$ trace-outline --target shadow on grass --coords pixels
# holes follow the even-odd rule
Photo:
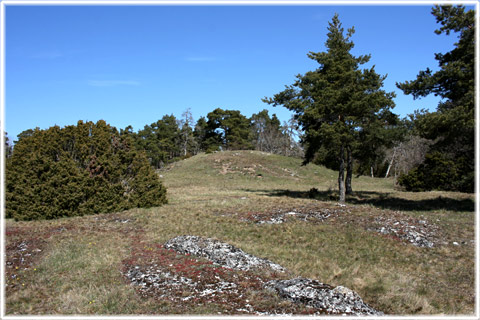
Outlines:
[[[356,191],[353,195],[347,196],[346,202],[352,204],[369,204],[382,209],[387,209],[405,211],[428,211],[435,210],[464,211],[475,211],[475,204],[472,199],[457,199],[441,196],[431,199],[426,199],[410,200],[392,196],[388,193],[369,191]],[[323,201],[338,201],[338,196],[337,192],[312,190],[308,191],[297,191],[276,189],[274,190],[262,190],[244,189],[244,191],[257,193],[268,196],[277,197],[282,196],[294,198],[316,199]]]

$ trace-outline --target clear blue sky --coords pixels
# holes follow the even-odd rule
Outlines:
[[[296,75],[316,68],[317,64],[305,55],[310,51],[324,51],[328,23],[337,11],[345,29],[354,25],[356,32],[352,39],[355,44],[354,55],[371,54],[378,73],[388,75],[384,89],[397,92],[395,113],[404,116],[420,108],[435,110],[438,100],[434,97],[414,101],[396,88],[394,83],[414,79],[419,71],[428,67],[438,70],[433,53],[451,51],[457,35],[435,35],[434,30],[438,28],[431,10],[432,6],[352,5],[282,6],[21,6],[7,5],[6,10],[6,69],[5,128],[12,141],[23,130],[36,127],[47,128],[56,124],[62,126],[76,123],[79,119],[96,121],[102,119],[119,129],[131,124],[136,131],[168,114],[180,117],[184,110],[190,107],[195,120],[216,108],[240,110],[247,117],[265,108],[285,122],[291,115],[283,106],[274,108],[260,101],[263,97],[275,94],[294,81]]]

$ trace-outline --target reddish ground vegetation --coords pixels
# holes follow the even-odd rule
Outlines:
[[[281,274],[268,274],[234,270],[214,264],[210,261],[186,254],[180,254],[172,250],[166,249],[162,245],[142,242],[137,236],[133,244],[131,256],[123,261],[123,272],[126,276],[129,283],[133,283],[137,292],[142,296],[162,300],[166,299],[173,302],[185,310],[191,309],[196,305],[209,305],[214,309],[222,310],[221,314],[306,314],[321,313],[320,310],[280,300],[274,293],[265,291],[262,286],[270,280],[282,278]]]

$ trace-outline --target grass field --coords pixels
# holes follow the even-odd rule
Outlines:
[[[6,314],[30,314],[34,315],[57,314],[204,314],[235,313],[220,301],[178,303],[175,299],[163,299],[141,294],[124,277],[125,267],[133,261],[152,262],[161,254],[159,246],[177,235],[193,235],[213,238],[232,244],[251,254],[268,259],[287,268],[289,275],[312,278],[334,286],[341,285],[356,291],[369,305],[388,314],[473,314],[475,306],[475,228],[474,195],[448,192],[407,193],[395,190],[391,179],[361,177],[353,179],[354,195],[347,199],[346,207],[336,203],[336,172],[314,165],[301,166],[301,160],[251,151],[235,151],[200,155],[175,163],[159,173],[168,190],[169,203],[162,207],[47,221],[24,222],[6,221]],[[433,228],[434,248],[416,247],[399,238],[372,231],[373,223],[392,218],[408,221],[426,221]],[[276,212],[327,210],[336,213],[323,221],[307,221],[291,218],[280,224],[258,224],[251,217],[269,217]],[[306,311],[256,289],[253,284],[245,282],[245,296],[268,309],[279,306],[294,313]],[[172,257],[178,263],[183,257]],[[308,192],[315,187],[319,192]]]

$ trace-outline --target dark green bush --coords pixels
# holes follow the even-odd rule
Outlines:
[[[456,164],[454,161],[447,159],[439,152],[432,152],[434,153],[427,154],[423,163],[406,174],[399,177],[398,183],[408,191],[419,191],[438,190],[451,191],[459,189],[458,182],[459,178],[458,176]]]
[[[137,207],[147,207],[158,206],[166,203],[166,191],[143,152],[136,150],[129,135],[120,135],[116,129],[101,120],[96,123],[79,121],[77,125],[63,128],[55,126],[45,130],[36,129],[29,135],[21,137],[15,146],[12,156],[7,160],[6,171],[6,217],[18,220],[52,219],[62,217],[111,212]]]

